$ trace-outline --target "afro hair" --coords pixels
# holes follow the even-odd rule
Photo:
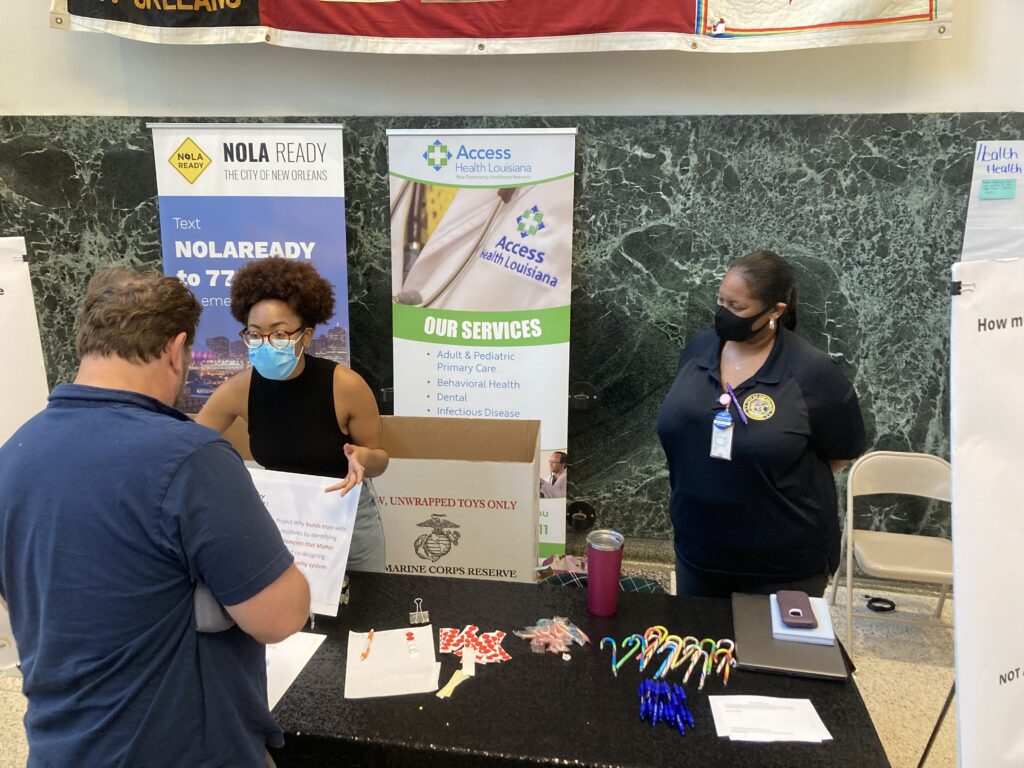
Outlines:
[[[304,324],[310,327],[324,323],[333,315],[335,303],[334,288],[311,264],[277,257],[248,264],[235,274],[231,289],[231,312],[233,317],[243,325],[247,325],[249,312],[255,304],[270,299],[283,301],[300,316]]]

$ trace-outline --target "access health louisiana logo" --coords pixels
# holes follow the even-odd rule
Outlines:
[[[513,160],[513,149],[508,146],[485,146],[461,143],[451,146],[437,138],[433,143],[428,144],[422,156],[427,165],[437,172],[453,168],[456,174],[504,174],[517,174],[521,177],[514,180],[526,181],[533,170],[530,164]]]
[[[172,154],[169,159],[170,165],[192,185],[199,177],[213,162],[210,156],[206,153],[190,138],[186,138],[183,142]]]
[[[536,235],[540,231],[547,228],[543,221],[544,215],[537,205],[533,205],[516,218],[517,231],[522,239],[532,235]]]
[[[448,161],[453,157],[452,153],[448,150],[448,146],[439,140],[435,140],[434,144],[429,144],[423,156],[426,161],[427,165],[433,167],[435,171],[440,171],[448,165]]]

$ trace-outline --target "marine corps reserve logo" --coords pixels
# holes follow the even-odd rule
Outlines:
[[[170,164],[191,184],[212,164],[212,159],[190,138],[186,138],[184,142],[174,151],[169,159]]]
[[[774,415],[776,408],[773,400],[769,395],[758,393],[753,393],[745,398],[742,408],[744,412],[749,418],[760,421],[764,421],[769,419]]]
[[[444,514],[437,513],[431,515],[430,519],[417,524],[417,527],[432,528],[431,532],[420,535],[415,541],[414,550],[418,557],[435,562],[449,553],[458,543],[461,534],[456,530],[461,526],[446,519]]]

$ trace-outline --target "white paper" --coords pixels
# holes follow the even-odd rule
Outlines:
[[[318,614],[336,617],[351,543],[353,529],[361,488],[359,484],[342,498],[337,492],[325,493],[323,489],[338,483],[339,479],[272,471],[260,468],[248,467],[263,501],[278,527],[299,568],[308,580],[311,594],[311,610]]]
[[[993,260],[1019,256],[1024,246],[1024,141],[983,140],[976,143],[971,189],[961,256],[961,261]],[[986,186],[995,183],[1013,185],[1006,195],[987,194]]]
[[[1024,606],[1020,601],[1019,586],[1024,568],[1019,554],[1024,546],[1024,520],[1019,512],[1024,504],[1024,478],[1019,461],[1024,415],[1013,383],[1024,369],[1021,343],[1024,338],[1024,258],[1002,261],[975,261],[953,264],[953,279],[963,285],[961,294],[952,298],[951,360],[950,369],[953,576],[957,597],[953,602],[955,643],[957,744],[961,766],[989,768],[1017,768],[1024,763],[1024,730],[1020,726],[1024,703],[1024,681],[1020,669],[1020,638],[1024,630]]]
[[[23,259],[26,252],[25,240],[20,237],[0,237],[0,327],[5,328],[5,362],[0,367],[0,390],[3,394],[4,405],[0,410],[0,444],[4,443],[22,424],[45,407],[48,392],[43,355],[28,265]]]
[[[0,670],[8,669],[16,666],[19,662],[19,658],[8,611],[2,606],[0,606]]]
[[[293,635],[280,643],[266,646],[268,698],[269,709],[273,709],[313,656],[325,639],[325,635],[301,632]]]
[[[752,741],[763,742],[790,741],[819,743],[833,739],[809,699],[794,699],[754,696],[708,696],[715,723],[717,736],[727,736],[734,741]]]
[[[368,633],[349,632],[346,669],[345,698],[362,698],[432,692],[437,690],[441,663],[436,661],[432,624],[398,630],[378,631],[374,633],[369,654],[365,659],[359,658],[367,646]],[[406,634],[411,632],[417,649],[417,656],[410,655]]]

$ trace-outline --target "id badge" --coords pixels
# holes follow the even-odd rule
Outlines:
[[[728,410],[723,410],[714,417],[711,441],[710,457],[731,461],[731,454],[734,424],[731,414]]]

